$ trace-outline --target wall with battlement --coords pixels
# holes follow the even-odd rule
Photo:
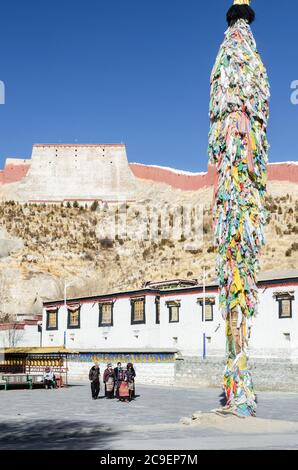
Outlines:
[[[22,159],[10,158],[6,160],[4,169],[0,171],[0,184],[5,184],[14,183],[20,181],[27,173],[30,167],[30,160]]]
[[[208,172],[204,173],[190,173],[163,167],[143,165],[136,163],[131,163],[130,167],[136,177],[142,179],[165,183],[175,188],[188,191],[195,191],[207,187],[213,186],[216,180],[216,170],[214,166],[210,165],[208,167]],[[268,166],[268,181],[287,181],[293,183],[298,184],[298,163],[294,162],[270,164]]]
[[[136,177],[142,179],[168,184],[174,188],[189,191],[194,191],[214,185],[216,177],[216,168],[210,165],[208,167],[208,172],[202,173],[192,173],[156,166],[149,166],[136,163],[131,163],[130,167]]]
[[[17,190],[21,200],[49,200],[58,201],[66,199],[123,199],[127,200],[136,190],[137,181],[130,169],[127,159],[125,146],[120,144],[102,145],[34,145],[29,169],[24,177],[19,180]]]
[[[144,180],[166,184],[174,188],[186,191],[195,191],[214,185],[216,178],[216,170],[210,164],[206,173],[193,173],[157,166],[153,166],[136,163],[128,163],[125,146],[121,144],[83,145],[53,145],[34,145],[31,160],[7,159],[4,170],[0,172],[0,185],[20,182],[20,191],[29,199],[38,200],[58,199],[112,199],[127,198],[132,195],[139,181]],[[298,162],[287,162],[268,165],[268,181],[287,182],[298,184]]]

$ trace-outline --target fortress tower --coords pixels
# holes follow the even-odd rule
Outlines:
[[[210,188],[216,184],[216,168],[209,164],[207,172],[195,173],[153,165],[146,165],[138,163],[129,163],[127,158],[125,145],[119,144],[76,145],[72,144],[33,145],[32,159],[7,158],[4,169],[0,171],[0,199],[8,200],[13,199],[25,202],[32,201],[58,202],[66,200],[88,201],[98,200],[119,201],[135,199],[135,194],[142,194],[144,187],[144,182],[161,184],[183,191],[198,191],[205,188]],[[277,183],[281,185],[290,183],[297,186],[298,180],[298,163],[294,162],[270,163],[268,169],[268,178],[270,183]]]
[[[29,169],[26,175],[19,183],[17,190],[22,200],[31,201],[59,201],[67,199],[72,200],[126,200],[132,197],[137,185],[137,180],[130,169],[127,158],[125,145],[121,144],[95,145],[59,145],[55,144],[43,145],[34,145]]]

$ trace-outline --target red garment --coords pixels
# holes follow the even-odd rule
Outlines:
[[[128,383],[124,381],[121,381],[119,389],[119,397],[124,398],[128,398],[129,396],[129,392]]]
[[[104,372],[103,378],[103,382],[105,383],[107,382],[109,377],[113,377],[113,378],[115,382],[115,373],[113,369],[112,370],[106,369]]]

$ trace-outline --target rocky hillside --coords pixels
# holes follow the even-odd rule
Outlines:
[[[212,216],[211,211],[212,191],[208,189],[198,192],[185,192],[172,189],[165,185],[154,185],[144,182],[144,189],[137,199],[139,203],[110,207],[95,204],[81,207],[76,203],[65,205],[23,205],[10,201],[0,202],[0,284],[1,290],[0,315],[20,313],[40,313],[42,301],[63,298],[64,282],[71,284],[67,289],[68,297],[85,296],[140,287],[145,281],[175,278],[200,278],[205,265],[209,280],[215,279],[214,267],[215,257],[212,242]],[[284,187],[272,185],[267,200],[267,208],[270,214],[267,230],[267,245],[263,253],[261,265],[263,271],[292,269],[298,267],[298,200],[297,187],[286,187],[287,195]],[[178,239],[166,238],[161,232],[161,221],[157,218],[157,229],[153,239],[135,240],[128,239],[121,233],[112,234],[114,220],[119,224],[126,218],[128,226],[134,235],[141,227],[148,236],[152,227],[152,220],[161,207],[168,204],[170,208],[168,223],[171,228],[187,215],[181,207],[190,207],[190,217],[195,217],[192,206],[199,203],[204,205],[204,215],[202,229],[204,236],[203,243],[189,235],[182,234]]]

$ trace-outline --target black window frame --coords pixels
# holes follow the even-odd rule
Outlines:
[[[204,303],[204,301],[200,299],[198,302],[202,309],[202,322],[213,322],[214,320],[214,313],[215,299],[211,298],[212,299],[208,298],[210,299],[206,299]],[[208,319],[204,318],[204,304],[212,307],[212,319]]]
[[[72,312],[71,310],[67,309],[67,329],[70,330],[80,329],[81,327],[81,305],[78,309],[78,313],[79,319],[78,324],[79,325],[75,326],[70,325],[70,315]],[[76,311],[75,309],[74,311]]]
[[[58,320],[58,314],[59,308],[51,310],[46,310],[46,330],[49,331],[57,331],[59,329]],[[53,314],[54,312],[56,316],[56,327],[50,327],[49,324],[49,314]]]
[[[99,306],[99,321],[98,325],[100,328],[109,327],[113,327],[114,325],[114,302],[110,301],[112,302],[103,302],[98,304]],[[102,320],[102,309],[103,305],[108,305],[106,304],[111,305],[111,322],[109,323],[103,323]]]
[[[214,303],[213,303],[209,301],[210,302],[205,302],[205,308],[206,306],[206,305],[211,306],[212,310],[212,319],[206,319],[206,313],[205,315],[205,319],[204,316],[204,309],[203,302],[201,303],[202,311],[202,322],[213,322],[214,320]]]
[[[139,298],[132,298],[130,299],[131,305],[131,325],[137,325],[146,324],[146,297],[143,297]],[[143,301],[144,303],[144,311],[143,320],[139,321],[140,320],[134,320],[134,306],[137,301]]]
[[[160,323],[160,306],[161,308],[160,296],[156,296],[155,301],[155,323],[159,325]]]
[[[283,320],[284,319],[292,319],[293,317],[293,302],[295,299],[295,297],[290,295],[286,296],[285,294],[285,296],[281,296],[276,299],[277,300],[279,305],[278,308],[279,315],[279,319]],[[282,302],[286,300],[286,301],[290,301],[290,315],[288,316],[283,316],[282,313]]]
[[[181,303],[178,301],[168,301],[170,302],[166,302],[167,306],[167,307],[169,310],[169,324],[181,323],[180,322],[180,313]],[[178,320],[172,320],[172,309],[173,307],[178,308]]]

